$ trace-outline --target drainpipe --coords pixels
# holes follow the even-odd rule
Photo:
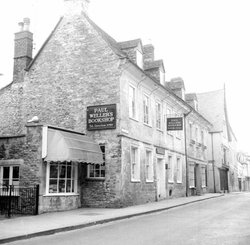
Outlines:
[[[214,193],[216,193],[215,177],[215,164],[214,155],[214,151],[213,136],[213,132],[209,132],[211,133],[211,139],[212,153],[212,158],[213,170],[213,174],[214,188]]]
[[[184,113],[184,133],[185,143],[184,141],[185,147],[185,153],[186,169],[186,197],[190,196],[189,195],[189,174],[188,169],[189,171],[188,164],[187,148],[187,143],[186,130],[187,132],[186,125],[186,118],[192,111],[191,109],[188,113]]]

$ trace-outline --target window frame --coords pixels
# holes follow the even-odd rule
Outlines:
[[[168,169],[168,182],[170,183],[174,183],[174,170],[173,157],[172,155],[168,155],[167,157]]]
[[[150,149],[146,149],[145,154],[145,174],[146,182],[154,182],[154,174],[153,157],[153,151]],[[147,153],[149,153],[149,158],[147,158]]]
[[[71,162],[71,166],[73,170],[71,173],[71,178],[70,178],[73,184],[73,187],[74,191],[72,192],[66,192],[66,187],[64,192],[51,192],[49,191],[50,187],[50,175],[51,165],[56,165],[57,163],[58,169],[57,176],[56,181],[57,179],[57,186],[60,184],[58,182],[59,180],[60,182],[59,173],[59,167],[60,163],[61,165],[64,163],[58,162],[47,162],[46,165],[46,185],[45,196],[63,196],[78,195],[78,188],[77,184],[78,178],[78,164],[75,162]],[[65,181],[69,181],[68,180],[65,176]],[[73,178],[72,180],[72,176],[73,174]],[[57,191],[58,191],[58,186],[57,188]],[[65,165],[67,166],[67,164]],[[65,168],[67,169],[67,167]]]
[[[3,185],[3,182],[8,178],[4,178],[4,168],[9,168],[9,169],[8,186],[13,185],[13,180],[14,181],[19,183],[16,186],[14,183],[14,187],[15,186],[19,187],[20,183],[20,165],[1,165],[0,168],[0,186],[5,186],[7,185]],[[18,178],[13,178],[13,169],[14,167],[18,167]]]
[[[143,94],[143,123],[149,126],[150,124],[151,126],[150,119],[150,98],[148,94],[144,93]],[[147,116],[147,121],[145,121],[145,116]],[[147,112],[146,110],[147,108]]]
[[[131,145],[130,148],[130,158],[131,174],[131,182],[140,182],[140,154],[139,147],[134,145]],[[132,156],[133,158],[132,151],[134,151],[135,152],[134,157],[135,158],[133,162]]]
[[[176,161],[177,171],[176,169],[177,177],[177,183],[182,183],[183,179],[182,181],[182,164],[181,157],[179,156],[176,157]]]
[[[158,101],[156,101],[155,106],[156,104],[155,108],[156,106],[156,129],[162,131],[162,103]],[[160,107],[160,112],[159,110]]]
[[[201,183],[202,181],[202,188],[208,187],[207,186],[207,170],[206,166],[202,166],[201,169],[201,173],[202,179]],[[204,173],[203,171],[204,169]]]
[[[131,84],[129,84],[129,117],[132,119],[137,120],[137,90],[135,86]],[[131,88],[133,92],[134,90],[134,93],[132,97],[131,95]]]
[[[189,176],[188,174],[189,178],[189,188],[195,188],[195,164],[189,164],[189,171],[188,170]],[[190,171],[191,169],[194,171]],[[192,175],[191,177],[191,173],[193,173]],[[192,180],[192,184],[191,186],[191,182]],[[191,178],[192,177],[194,178]]]
[[[91,179],[96,180],[104,180],[106,176],[106,169],[105,165],[106,161],[106,149],[105,144],[99,144],[101,150],[103,155],[103,162],[102,166],[101,164],[96,164],[88,165],[87,168],[87,178],[93,180]],[[96,166],[98,165],[100,166],[99,173],[101,175],[102,175],[102,171],[104,171],[104,176],[93,176],[95,177],[90,176],[90,172],[92,167],[95,167],[91,170],[94,172],[95,175],[96,171]]]

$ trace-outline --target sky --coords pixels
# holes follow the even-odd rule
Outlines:
[[[250,35],[249,26],[250,20],[249,9],[250,5],[249,0],[104,0],[90,0],[89,13],[90,18],[116,40],[123,41],[140,38],[143,44],[151,43],[155,46],[155,59],[163,59],[166,73],[166,80],[176,77],[180,77],[184,80],[187,93],[199,93],[221,89],[225,84],[226,89],[227,105],[230,123],[238,142],[238,149],[250,153],[250,147],[248,143],[250,135],[250,117],[248,109],[250,105],[249,87],[250,81]],[[12,81],[13,60],[14,48],[14,33],[18,31],[18,22],[22,21],[24,17],[29,17],[31,21],[31,30],[34,34],[34,56],[56,24],[63,11],[63,0],[9,0],[0,2],[0,26],[1,30],[0,47],[0,88]]]

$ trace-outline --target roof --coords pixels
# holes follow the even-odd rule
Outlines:
[[[214,131],[222,131],[223,129],[223,121],[225,117],[224,104],[224,90],[222,89],[220,90],[212,91],[204,93],[197,93],[197,97],[199,106],[199,112],[205,116],[212,123],[214,127],[213,128]]]
[[[185,91],[185,87],[184,82],[181,78],[181,80],[177,80],[173,81],[173,78],[171,81],[166,83],[166,86],[173,90],[179,89],[183,88]]]
[[[137,47],[139,44],[140,42],[141,44],[141,39],[133,39],[135,40],[131,40],[120,42],[118,42],[118,44],[121,49],[125,49]]]
[[[163,67],[164,69],[164,64],[162,59],[153,61],[147,62],[145,62],[144,67],[145,71],[146,70],[157,68]]]

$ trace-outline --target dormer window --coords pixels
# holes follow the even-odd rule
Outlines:
[[[160,82],[163,86],[164,85],[165,79],[165,74],[160,68]]]
[[[138,66],[142,69],[143,69],[143,56],[140,50],[137,49],[136,52],[136,62]]]

